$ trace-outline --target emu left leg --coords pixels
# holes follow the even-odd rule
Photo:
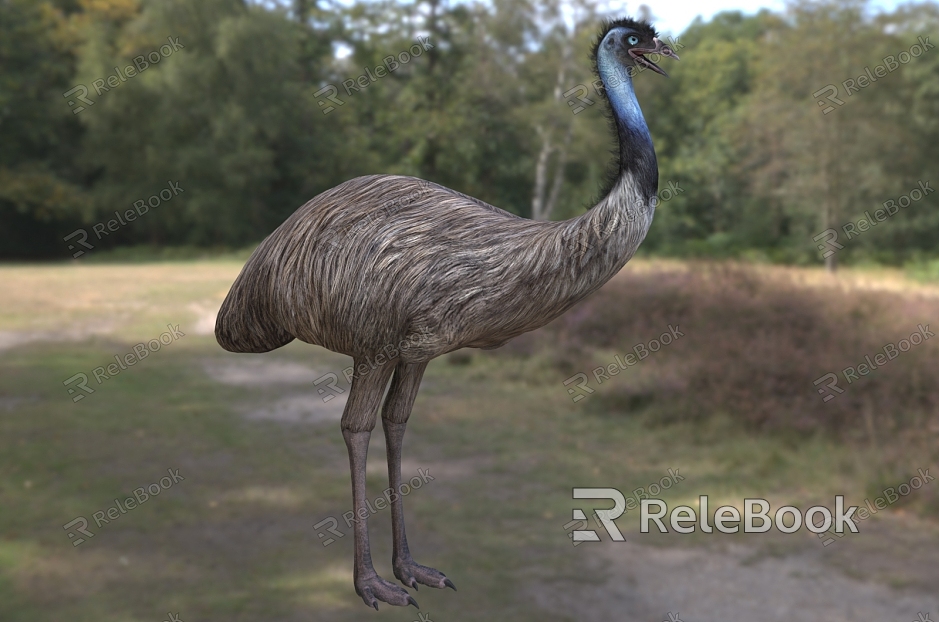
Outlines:
[[[393,370],[393,363],[388,363],[367,374],[354,377],[341,422],[342,433],[348,449],[353,491],[353,508],[355,516],[360,517],[354,527],[354,581],[355,591],[367,605],[378,609],[378,600],[397,606],[418,605],[406,590],[381,578],[374,569],[370,553],[367,518],[369,511],[366,499],[366,463],[369,439],[388,378]],[[356,370],[362,361],[354,360]]]
[[[389,478],[389,484],[392,490],[401,492],[401,456],[406,424],[419,389],[420,383],[427,363],[406,364],[402,362],[397,365],[390,389],[383,408],[382,421],[386,442]],[[418,589],[418,583],[437,588],[449,587],[456,590],[455,586],[446,576],[435,569],[418,564],[413,559],[408,547],[405,531],[402,495],[398,494],[392,498],[391,506],[393,537],[393,566],[394,574],[404,585]]]

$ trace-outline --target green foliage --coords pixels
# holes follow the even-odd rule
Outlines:
[[[4,254],[29,255],[31,250],[56,234],[55,221],[72,221],[83,205],[83,189],[76,169],[79,128],[64,102],[61,94],[68,89],[74,66],[62,12],[56,3],[30,0],[8,0],[0,4],[0,147],[0,251]],[[47,244],[44,252],[52,252]]]
[[[894,13],[871,16],[865,3],[848,0],[833,2],[795,2],[780,16],[765,11],[749,18],[736,13],[721,13],[709,23],[695,22],[682,37],[688,59],[672,71],[673,81],[662,99],[668,113],[651,119],[653,137],[666,136],[659,163],[664,174],[679,178],[688,192],[660,209],[647,246],[660,252],[679,255],[748,256],[755,251],[772,260],[796,263],[818,262],[814,236],[831,227],[839,232],[841,259],[898,263],[917,254],[933,253],[937,203],[934,194],[892,218],[879,230],[847,240],[843,228],[930,179],[929,162],[935,160],[934,106],[939,56],[931,49],[858,91],[859,77],[883,64],[885,57],[909,50],[937,22],[935,4],[910,5]],[[828,103],[819,91],[832,84],[841,102],[826,114],[818,102]],[[854,89],[846,95],[846,80]]]
[[[586,57],[601,15],[590,0],[573,0],[574,20],[565,22],[561,0],[456,4],[445,0],[361,2],[347,5],[299,0],[282,4],[229,0],[8,0],[0,3],[0,250],[4,257],[68,256],[64,236],[83,226],[98,249],[142,244],[239,248],[258,241],[313,195],[359,174],[396,173],[424,177],[529,217],[535,195],[557,193],[551,218],[574,217],[592,204],[607,168],[612,141]],[[846,94],[844,84],[912,46],[939,23],[936,4],[907,4],[891,13],[872,14],[864,0],[800,0],[780,14],[727,12],[693,24],[679,37],[681,62],[667,65],[671,80],[641,73],[635,84],[658,151],[662,186],[675,181],[684,191],[661,203],[643,252],[671,255],[733,256],[792,263],[819,262],[814,236],[829,227],[840,231],[842,261],[899,263],[933,257],[939,219],[935,195],[928,196],[871,231],[846,241],[841,228],[932,179],[939,151],[939,53],[931,49],[858,91]],[[164,188],[170,179],[185,192],[98,240],[91,228]],[[155,53],[160,61],[104,90],[116,70]],[[594,103],[574,116],[567,92],[581,83]],[[92,101],[78,114],[63,93],[84,84]],[[817,92],[833,84],[842,103],[825,115]],[[159,51],[170,38],[183,47],[163,57]],[[322,90],[330,85],[341,103],[330,104]],[[549,176],[535,184],[539,158]],[[405,63],[399,57],[414,47],[422,52]]]

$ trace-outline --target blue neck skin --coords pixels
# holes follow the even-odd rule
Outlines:
[[[651,136],[634,91],[632,80],[626,68],[616,60],[602,46],[598,58],[598,70],[612,107],[619,127],[627,131],[634,140],[638,139],[652,147],[652,141]]]
[[[604,45],[600,45],[597,58],[597,68],[610,102],[618,133],[620,160],[620,174],[631,174],[637,182],[644,196],[652,197],[656,194],[658,187],[658,169],[651,136],[634,91],[632,80],[627,70]]]

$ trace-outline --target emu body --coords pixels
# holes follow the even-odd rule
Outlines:
[[[365,477],[368,442],[380,409],[387,447],[389,483],[395,490],[401,483],[400,465],[404,431],[428,361],[442,354],[465,347],[494,348],[523,333],[545,325],[608,281],[633,256],[652,223],[659,175],[651,137],[632,88],[632,69],[637,65],[665,73],[644,55],[654,53],[677,58],[647,24],[626,19],[606,24],[594,49],[597,71],[604,84],[619,145],[614,179],[601,200],[585,215],[563,222],[537,222],[519,217],[443,186],[412,177],[380,175],[355,178],[313,197],[261,243],[249,259],[221,307],[216,325],[217,341],[232,352],[267,352],[297,339],[353,357],[356,371],[364,361],[375,361],[378,367],[354,376],[340,426],[349,454],[355,515],[366,512]],[[366,519],[354,524],[354,587],[365,603],[377,609],[379,600],[396,605],[417,604],[407,591],[379,577],[372,566]],[[391,503],[394,575],[407,586],[456,587],[443,573],[413,561],[405,534],[402,499],[399,495]],[[404,340],[410,348],[395,348]]]
[[[551,321],[611,278],[632,256],[652,221],[652,207],[625,178],[594,210],[568,222],[544,222],[525,219],[433,183],[410,177],[376,175],[353,179],[319,195],[298,210],[254,251],[220,310],[216,332],[220,345],[233,352],[264,352],[280,347],[294,338],[357,358],[373,359],[387,346],[408,339],[417,344],[401,353],[402,362],[424,362],[462,347],[492,348]],[[631,213],[626,208],[638,205],[646,207]]]

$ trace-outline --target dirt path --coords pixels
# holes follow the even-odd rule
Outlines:
[[[881,622],[906,622],[918,620],[918,613],[939,613],[939,595],[904,590],[848,578],[819,559],[817,552],[809,551],[781,558],[773,557],[750,563],[755,551],[752,547],[733,545],[723,551],[683,548],[662,548],[628,542],[619,543],[603,542],[583,552],[590,573],[582,580],[531,584],[530,592],[535,602],[547,611],[577,612],[577,620],[589,621],[655,622],[669,620],[669,612],[686,622],[853,622],[860,619]]]
[[[628,542],[586,543],[572,550],[574,566],[584,572],[575,578],[562,578],[571,568],[532,568],[530,578],[520,578],[531,600],[548,613],[570,615],[581,621],[690,622],[846,622],[860,619],[890,622],[918,622],[918,613],[939,615],[939,597],[923,588],[939,581],[939,550],[933,530],[922,531],[899,516],[894,523],[866,524],[860,540],[835,542],[835,547],[825,548],[809,536],[800,541],[741,543],[713,546],[672,541],[669,546],[656,546],[627,535]],[[245,419],[273,421],[289,425],[339,423],[347,394],[340,395],[326,403],[312,395],[310,381],[322,372],[309,366],[268,357],[236,360],[206,359],[202,367],[215,381],[233,386],[249,385],[276,397],[241,406]],[[406,473],[427,465],[435,475],[463,479],[478,471],[485,461],[435,461],[412,456],[403,464]],[[380,434],[373,437],[369,474],[384,475],[384,443]],[[896,589],[886,583],[911,583],[909,576],[927,577],[933,576],[908,589]]]

